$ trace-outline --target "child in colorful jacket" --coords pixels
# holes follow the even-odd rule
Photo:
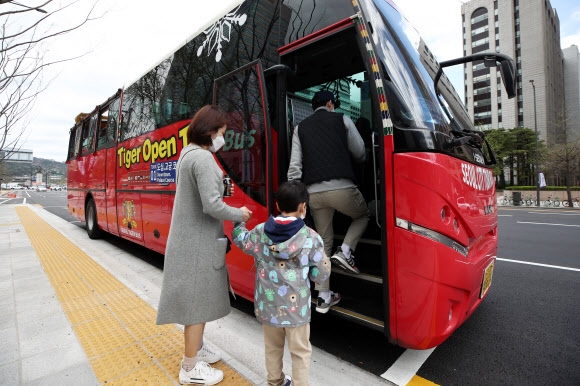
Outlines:
[[[244,227],[244,223],[235,223],[232,237],[233,243],[246,253],[253,256],[256,262],[255,305],[255,313],[257,318],[263,325],[265,348],[266,368],[268,373],[268,384],[272,386],[287,385],[307,385],[311,351],[311,346],[309,341],[311,312],[311,281],[320,285],[328,282],[331,271],[330,259],[325,254],[321,237],[304,223],[308,198],[307,186],[296,180],[281,184],[276,195],[278,209],[282,215],[269,218],[267,222],[258,225],[250,232]],[[285,337],[292,355],[292,380],[282,372]],[[340,295],[328,290],[328,300],[317,307],[317,311],[325,312],[340,301]]]

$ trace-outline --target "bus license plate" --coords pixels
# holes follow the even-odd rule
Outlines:
[[[483,281],[480,294],[480,298],[481,298],[485,295],[489,288],[491,284],[492,280],[493,271],[495,260],[493,260],[484,271]]]

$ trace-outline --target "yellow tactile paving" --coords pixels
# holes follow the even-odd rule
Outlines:
[[[183,349],[183,334],[175,325],[156,326],[155,322],[156,314],[155,310],[30,209],[24,206],[17,206],[16,210],[33,246],[65,312],[87,356],[97,378],[101,384],[114,385],[134,385],[138,384],[167,385],[178,384],[177,376]],[[219,385],[252,385],[248,381],[225,363],[219,362],[214,366],[224,371],[224,380]]]
[[[437,386],[437,384],[419,376],[415,375],[409,382],[406,386]]]

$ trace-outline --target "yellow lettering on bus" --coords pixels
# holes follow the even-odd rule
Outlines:
[[[167,142],[166,140],[162,140],[159,144],[159,157],[162,159],[166,158]]]
[[[144,143],[143,146],[143,158],[144,162],[149,162],[151,155],[151,142],[149,138],[147,138]]]
[[[125,163],[125,165],[127,169],[129,169],[131,165],[131,152],[132,151],[128,150],[124,153]]]
[[[137,163],[138,159],[138,155],[137,148],[133,148],[131,151],[131,164]]]
[[[152,155],[151,162],[153,163],[157,162],[156,161],[159,156],[159,144],[158,142],[154,142],[152,145]]]
[[[188,145],[187,132],[189,125],[179,130],[179,131],[178,135],[182,142],[182,147],[184,147]]]
[[[177,147],[176,140],[175,136],[173,136],[168,140],[166,141],[167,149],[167,153],[166,157],[168,158],[172,157],[177,154]]]
[[[134,164],[142,161],[147,162],[155,163],[157,160],[170,158],[178,154],[177,145],[177,140],[175,136],[172,136],[168,139],[163,139],[159,141],[152,142],[150,138],[146,138],[142,146],[131,149],[126,149],[125,147],[121,147],[117,150],[117,154],[119,161],[119,167],[125,166],[128,169]]]
[[[124,147],[120,147],[117,151],[118,158],[119,160],[119,167],[122,167],[123,165],[123,153],[125,152],[125,148]]]

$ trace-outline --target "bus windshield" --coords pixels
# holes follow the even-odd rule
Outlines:
[[[396,106],[391,114],[395,127],[402,128],[427,129],[448,134],[450,130],[449,121],[437,99],[435,93],[433,79],[438,69],[438,64],[418,33],[390,2],[382,0],[365,1],[365,12],[374,32],[373,36],[382,68],[387,79],[386,87],[389,104]],[[443,97],[453,100],[447,102],[454,115],[461,115],[461,102],[451,84],[447,81],[446,86],[450,92],[443,93]]]

